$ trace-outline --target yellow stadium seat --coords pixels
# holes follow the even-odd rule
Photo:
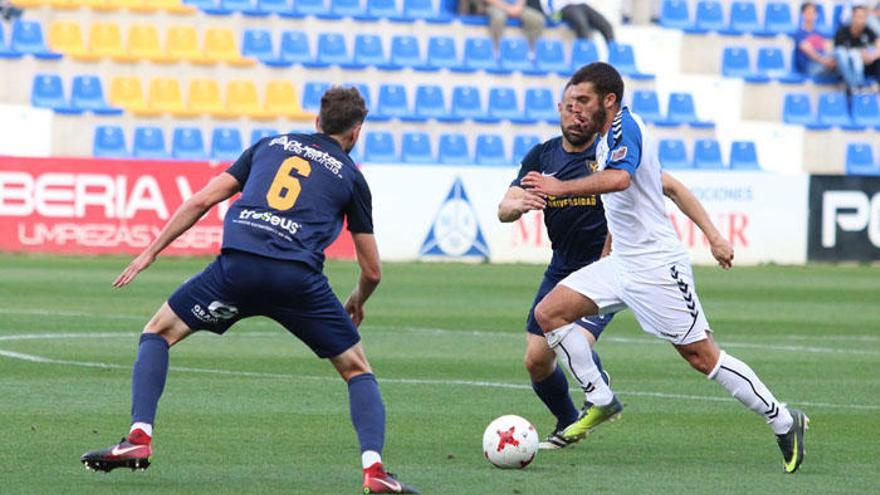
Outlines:
[[[77,0],[83,8],[89,8],[93,10],[103,11],[107,11],[116,10],[116,6],[112,4],[112,0]]]
[[[141,81],[137,77],[123,76],[116,76],[111,81],[109,99],[112,104],[139,115],[157,115],[157,112],[149,110],[145,102]]]
[[[205,31],[204,46],[204,51],[205,58],[209,63],[218,62],[224,62],[231,65],[238,66],[250,66],[256,63],[254,59],[242,57],[241,53],[232,30],[227,28],[210,28]]]
[[[27,8],[38,8],[49,4],[49,0],[13,0],[12,4],[18,7]]]
[[[81,29],[78,23],[73,21],[55,21],[49,26],[48,39],[49,47],[54,51],[66,54],[81,60],[95,60],[99,57],[90,54],[86,49],[83,40]]]
[[[49,0],[47,3],[51,8],[60,10],[64,10],[79,9],[81,6],[81,2],[78,0]]]
[[[266,93],[264,109],[265,113],[295,120],[301,120],[314,118],[314,115],[301,108],[299,93],[293,84],[285,80],[273,80],[268,82],[266,89]]]
[[[195,13],[199,10],[191,5],[187,5],[182,2],[182,0],[145,0],[146,5],[151,6],[159,10],[174,14],[190,15]]]
[[[174,60],[181,60],[185,61],[205,63],[203,55],[198,46],[197,32],[193,26],[171,26],[166,33],[166,40],[167,54]],[[215,62],[206,62],[210,64]]]
[[[148,102],[148,109],[161,113],[180,115],[184,113],[185,109],[183,101],[182,94],[178,80],[174,78],[159,77],[161,78],[155,78],[150,81]]]
[[[112,58],[121,61],[132,61],[123,48],[121,32],[118,25],[114,23],[99,23],[92,24],[89,34],[88,50],[91,55],[103,58]]]
[[[232,117],[244,116],[256,119],[271,119],[276,117],[272,114],[268,114],[261,109],[256,85],[251,81],[239,80],[228,82],[226,89],[226,109]]]
[[[221,102],[219,85],[216,80],[208,79],[192,79],[189,84],[187,98],[188,110],[196,114],[205,114],[219,116],[224,116],[227,114]]]
[[[128,46],[127,44],[128,55],[137,60],[148,60],[159,63],[169,63],[174,61],[173,57],[168,56],[162,48],[160,44],[159,37],[156,28],[152,25],[134,25],[129,28],[128,35]]]
[[[144,0],[109,0],[112,5],[117,8],[124,9],[135,12],[156,12],[157,8],[147,4]]]

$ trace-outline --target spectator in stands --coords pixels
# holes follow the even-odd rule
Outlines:
[[[872,30],[876,34],[880,37],[880,1],[877,1],[874,6],[873,11],[869,13],[867,24],[868,28]]]
[[[863,5],[854,5],[849,26],[841,26],[835,35],[834,40],[835,49],[834,53],[839,71],[847,84],[849,91],[860,92],[865,90],[867,83],[866,75],[880,80],[880,39],[874,31],[867,27],[868,9]]]
[[[12,21],[22,16],[23,10],[15,6],[8,0],[0,0],[0,17],[7,21]]]
[[[490,21],[490,32],[497,51],[499,46],[499,42],[505,28],[508,18],[515,18],[520,20],[533,53],[536,42],[544,30],[546,19],[542,9],[540,0],[515,0],[511,3],[504,0],[486,0],[486,12]]]
[[[815,3],[806,2],[801,5],[801,25],[794,35],[796,49],[794,70],[799,73],[810,76],[837,76],[836,61],[833,55],[833,46],[830,40],[817,31],[816,26],[818,12]]]
[[[552,15],[561,19],[574,31],[577,38],[590,38],[594,29],[599,31],[607,43],[614,42],[614,33],[613,28],[609,21],[599,12],[589,5],[583,0],[554,0],[548,3],[548,7],[553,10]]]

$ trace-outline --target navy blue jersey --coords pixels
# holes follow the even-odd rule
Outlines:
[[[223,249],[233,249],[276,259],[301,261],[319,271],[323,268],[324,251],[339,235],[345,217],[351,233],[373,233],[371,195],[366,181],[349,156],[334,139],[322,134],[289,134],[262,139],[246,151],[227,171],[237,179],[242,186],[242,196],[231,205],[224,222]]]
[[[553,251],[553,256],[547,272],[569,272],[580,268],[596,260],[600,257],[607,233],[607,227],[600,197],[596,195],[589,196],[576,196],[548,197],[547,205],[544,211],[545,223]],[[520,181],[527,173],[534,171],[563,180],[571,180],[589,175],[597,169],[596,156],[596,140],[584,152],[570,153],[563,148],[561,136],[535,146],[523,159],[518,176],[510,185],[522,187]]]

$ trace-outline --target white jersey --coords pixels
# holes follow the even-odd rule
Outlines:
[[[612,254],[623,269],[634,271],[649,269],[688,259],[688,255],[682,246],[666,212],[662,188],[661,173],[656,144],[645,131],[645,126],[639,117],[631,113],[627,107],[623,107],[617,114],[608,133],[600,138],[597,147],[597,160],[600,169],[608,168],[625,170],[631,175],[631,186],[622,191],[602,194],[609,232],[612,236]]]

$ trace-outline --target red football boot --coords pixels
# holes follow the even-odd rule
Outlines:
[[[368,468],[364,469],[363,493],[367,495],[372,494],[419,494],[418,490],[403,483],[395,479],[393,475],[386,472],[382,464],[377,462]]]
[[[86,469],[108,472],[119,467],[126,467],[134,470],[139,469],[144,470],[149,467],[152,453],[151,438],[143,430],[137,429],[129,434],[127,438],[123,438],[120,443],[107,449],[91,451],[86,453],[80,458]]]

